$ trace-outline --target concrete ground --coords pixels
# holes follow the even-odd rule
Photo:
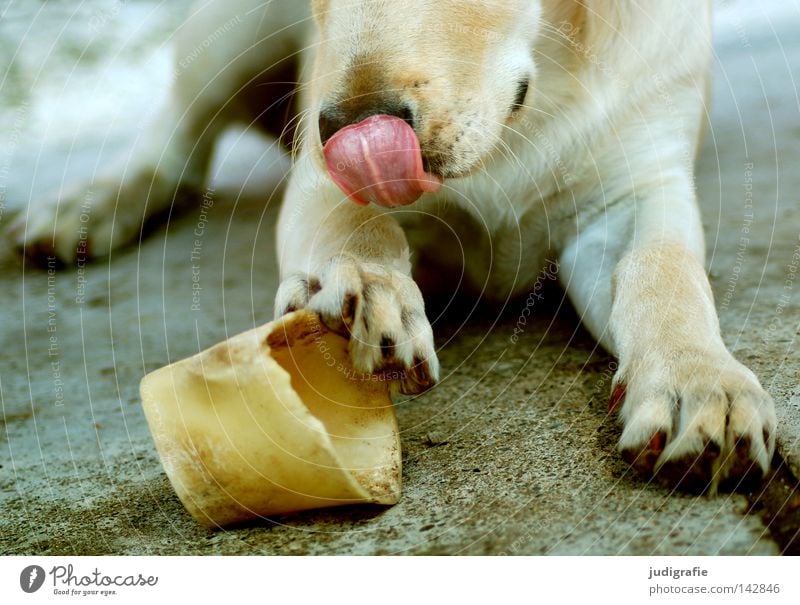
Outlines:
[[[397,402],[404,454],[404,493],[400,504],[390,508],[355,507],[283,517],[227,531],[206,531],[183,510],[163,473],[139,403],[138,382],[144,373],[268,320],[277,283],[272,254],[276,199],[264,199],[272,183],[247,175],[251,165],[261,162],[253,174],[266,174],[275,154],[261,157],[264,142],[252,136],[222,146],[216,202],[202,228],[201,310],[193,312],[190,250],[200,218],[197,208],[161,226],[147,239],[85,269],[36,270],[6,250],[0,265],[0,398],[3,428],[0,432],[0,554],[773,554],[798,551],[799,496],[791,489],[800,473],[800,407],[798,337],[800,302],[797,255],[800,250],[800,107],[796,85],[800,78],[800,9],[779,0],[755,4],[741,0],[721,3],[717,17],[717,62],[711,126],[698,165],[698,188],[703,204],[712,281],[727,344],[752,368],[775,399],[780,413],[779,454],[767,497],[725,494],[712,498],[675,494],[632,476],[613,450],[620,430],[605,411],[614,361],[596,348],[558,292],[553,292],[515,344],[509,339],[524,301],[499,309],[482,309],[463,326],[452,316],[435,323],[445,380],[425,397]],[[123,3],[11,3],[0,11],[0,226],[43,192],[107,162],[138,111],[144,111],[168,70],[166,49],[159,47],[179,20],[152,0]],[[752,224],[745,190],[752,171]],[[89,89],[93,111],[80,104]]]

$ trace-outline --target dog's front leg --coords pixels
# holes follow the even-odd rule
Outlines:
[[[648,198],[620,202],[567,246],[562,256],[562,280],[586,325],[619,360],[609,407],[618,411],[624,427],[619,446],[624,458],[646,475],[655,474],[673,485],[699,490],[716,488],[721,480],[735,489],[743,479],[757,479],[767,472],[775,443],[775,415],[772,401],[753,373],[734,358],[723,343],[710,287],[703,265],[703,237],[695,201],[688,179],[675,187],[656,190]]]
[[[424,303],[419,289],[411,277],[410,253],[403,230],[391,215],[372,206],[358,206],[346,198],[306,154],[293,169],[278,224],[278,253],[282,278],[275,302],[275,317],[300,308],[307,308],[317,313],[329,328],[350,336],[350,352],[355,367],[363,372],[398,371],[402,392],[418,393],[432,386],[438,378],[439,369],[430,325],[425,314]]]

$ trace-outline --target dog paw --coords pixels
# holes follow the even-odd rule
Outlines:
[[[401,392],[408,394],[420,393],[435,385],[439,375],[439,365],[434,346],[432,330],[425,314],[423,298],[415,282],[405,274],[375,263],[362,263],[348,256],[341,255],[331,259],[318,275],[299,273],[291,274],[280,284],[276,298],[275,311],[276,317],[301,308],[306,308],[317,313],[327,327],[350,338],[350,354],[355,368],[366,373],[393,371],[399,372]]]
[[[114,208],[110,201],[112,195],[116,200],[116,194],[110,184],[100,184],[87,188],[77,188],[38,203],[33,202],[30,208],[20,214],[10,227],[10,234],[17,248],[34,262],[41,263],[47,258],[55,257],[62,262],[69,263],[80,257],[87,257],[100,253],[107,253],[110,247]]]
[[[623,427],[619,448],[623,457],[634,469],[648,476],[653,476],[669,486],[696,492],[716,492],[717,488],[739,490],[751,488],[767,473],[775,446],[776,419],[773,402],[752,372],[734,359],[728,352],[716,353],[685,351],[671,358],[643,361],[619,369],[610,403],[611,410],[618,408]]]
[[[83,184],[32,204],[18,216],[10,228],[10,235],[18,250],[39,265],[47,259],[55,257],[61,262],[71,263],[77,260],[106,256],[114,249],[135,239],[140,233],[146,212],[150,213],[161,208],[168,192],[168,181],[146,167],[123,179],[108,177],[99,179],[88,185]]]

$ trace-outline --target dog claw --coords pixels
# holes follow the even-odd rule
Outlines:
[[[708,441],[699,453],[657,463],[655,470],[656,477],[663,483],[669,487],[689,491],[695,493],[703,493],[707,491],[715,492],[719,479],[721,445],[713,441]]]
[[[405,376],[401,382],[401,393],[409,395],[413,395],[422,393],[430,389],[435,383],[430,371],[429,362],[415,358],[412,366],[406,370]]]
[[[608,409],[609,413],[616,411],[624,402],[626,391],[626,386],[624,382],[618,382],[613,389],[608,405]]]
[[[629,448],[622,451],[622,457],[632,468],[641,473],[647,475],[651,475],[655,466],[656,462],[663,452],[667,439],[666,433],[660,431],[653,434],[646,446],[642,449]]]

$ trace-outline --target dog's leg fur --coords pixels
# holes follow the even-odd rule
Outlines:
[[[638,470],[664,478],[669,484],[702,490],[711,482],[712,492],[720,480],[728,479],[734,485],[747,478],[757,479],[767,472],[775,443],[775,417],[772,401],[751,371],[734,359],[722,341],[710,286],[703,267],[703,237],[690,177],[686,173],[671,184],[665,183],[648,192],[616,204],[565,248],[561,260],[561,279],[588,329],[620,360],[609,407],[617,410],[624,426],[619,446],[624,457]]]
[[[350,346],[351,357],[356,368],[364,372],[385,371],[397,372],[404,393],[417,393],[429,388],[438,378],[439,369],[430,325],[425,315],[424,303],[419,289],[411,277],[410,253],[404,232],[393,217],[374,206],[360,207],[345,197],[306,152],[294,166],[282,208],[278,226],[278,254],[281,270],[281,281],[275,304],[275,316],[304,307],[317,312],[330,328],[351,335]]]
[[[203,187],[214,143],[219,133],[239,114],[238,106],[250,81],[268,79],[270,72],[282,72],[302,45],[309,24],[307,3],[290,0],[267,2],[252,0],[203,0],[191,9],[186,21],[176,33],[174,79],[167,102],[120,161],[106,169],[93,183],[83,183],[30,207],[11,229],[17,245],[33,258],[54,254],[67,263],[77,256],[102,256],[137,237],[146,219],[170,207],[179,188],[198,191]]]

